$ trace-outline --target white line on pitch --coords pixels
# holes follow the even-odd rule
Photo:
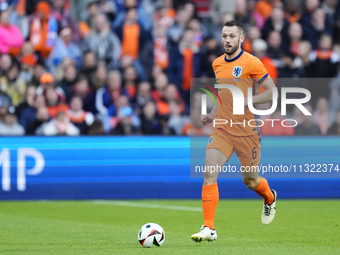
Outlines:
[[[192,211],[202,211],[202,208],[198,207],[177,206],[167,205],[156,204],[142,203],[137,202],[121,201],[116,200],[112,201],[104,200],[94,200],[93,203],[99,204],[103,204],[120,206],[137,207],[147,208],[166,209],[173,210]]]

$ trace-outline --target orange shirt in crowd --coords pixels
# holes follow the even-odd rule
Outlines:
[[[136,93],[136,86],[128,86],[127,85],[126,90],[130,98],[134,98]]]
[[[39,10],[44,15],[44,19],[42,20],[36,17],[32,22],[30,29],[30,41],[33,45],[34,46],[34,50],[40,52],[40,53],[43,58],[47,58],[52,49],[52,47],[48,47],[46,44],[47,37],[48,31],[48,23],[49,19],[50,7],[48,3],[44,1],[43,1],[39,3],[38,4],[35,9],[35,13],[36,15]]]
[[[261,15],[265,20],[271,16],[272,11],[273,7],[272,3],[267,2],[269,1],[263,0],[261,0],[257,2],[256,7],[256,11],[261,14]]]
[[[123,29],[122,49],[122,56],[129,55],[134,59],[137,59],[139,54],[139,44],[140,28],[138,23],[135,23],[131,25],[129,24],[124,24]]]
[[[190,80],[193,76],[194,78],[193,71],[193,59],[194,55],[192,50],[189,48],[185,48],[183,52],[184,63],[183,64],[183,79],[182,88],[185,90],[190,90]]]
[[[244,51],[251,53],[252,51],[252,42],[248,39],[246,39],[243,43],[242,47]]]
[[[64,104],[59,104],[55,106],[48,106],[47,108],[50,116],[54,118],[59,111],[61,111],[65,113],[65,115],[68,109],[68,106]]]
[[[289,22],[290,23],[294,23],[298,22],[299,18],[300,20],[301,14],[299,13],[295,13],[294,15],[290,15],[287,13],[286,12],[285,17]]]

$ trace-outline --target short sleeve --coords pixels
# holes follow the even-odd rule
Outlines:
[[[258,58],[254,57],[250,63],[251,77],[253,79],[259,84],[261,84],[270,77],[265,67],[261,61]]]

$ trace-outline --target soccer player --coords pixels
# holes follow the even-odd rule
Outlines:
[[[259,165],[261,144],[259,129],[253,126],[259,126],[253,122],[250,127],[247,122],[257,118],[249,109],[247,105],[248,100],[246,96],[244,102],[244,115],[233,115],[233,98],[230,89],[220,89],[219,94],[222,104],[217,104],[208,115],[201,115],[201,120],[204,125],[213,122],[214,118],[218,119],[231,120],[235,125],[226,124],[222,125],[215,124],[210,135],[206,149],[205,164],[207,170],[209,166],[214,166],[219,165],[221,169],[235,151],[240,161],[242,167],[255,167]],[[217,83],[223,83],[222,80],[227,78],[228,84],[236,86],[243,91],[243,95],[247,95],[248,87],[253,87],[254,94],[252,97],[253,104],[260,104],[273,101],[272,94],[276,88],[263,65],[259,59],[241,49],[241,44],[244,40],[243,28],[237,21],[229,21],[223,24],[222,33],[222,42],[226,53],[215,59],[212,65],[216,77]],[[204,180],[202,192],[202,203],[204,222],[200,232],[192,235],[191,239],[197,242],[206,241],[212,241],[218,239],[214,225],[215,212],[219,199],[219,193],[217,183],[217,179],[219,172],[207,171],[204,174]],[[275,209],[277,196],[276,191],[270,188],[266,179],[258,176],[258,170],[248,172],[242,172],[243,181],[248,188],[254,191],[263,198],[264,204],[261,218],[263,225],[268,225],[274,219],[276,208]],[[260,84],[265,90],[263,93],[257,94]]]

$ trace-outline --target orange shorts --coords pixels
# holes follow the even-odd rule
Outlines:
[[[213,148],[217,149],[220,151],[230,159],[234,151],[237,155],[240,161],[240,166],[258,166],[260,162],[261,144],[261,140],[258,134],[250,136],[234,136],[230,134],[223,129],[212,128],[214,129],[209,137],[208,144],[206,150]]]

